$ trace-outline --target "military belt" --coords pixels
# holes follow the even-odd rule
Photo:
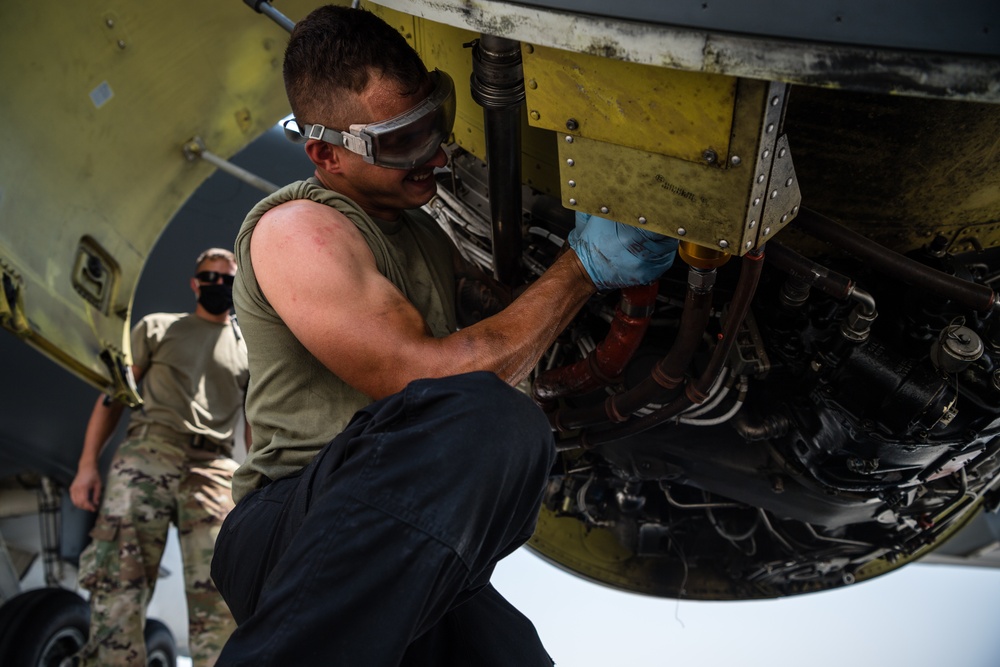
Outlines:
[[[232,450],[232,441],[218,442],[202,434],[183,433],[164,425],[152,423],[142,425],[129,429],[128,434],[129,438],[142,438],[148,436],[160,437],[166,440],[182,444],[192,449],[215,453],[230,454]]]

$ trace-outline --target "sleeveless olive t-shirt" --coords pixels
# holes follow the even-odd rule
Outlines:
[[[442,337],[456,330],[452,242],[431,218],[420,210],[405,211],[397,222],[378,224],[349,199],[325,188],[314,178],[290,184],[260,202],[246,217],[236,240],[235,252],[239,269],[234,286],[234,302],[249,353],[250,379],[245,410],[252,429],[253,444],[245,461],[233,478],[233,496],[236,501],[264,483],[264,476],[274,481],[295,473],[308,464],[318,451],[344,428],[356,411],[371,403],[371,399],[340,380],[303,347],[274,310],[256,282],[249,243],[258,220],[271,208],[292,200],[307,199],[336,208],[355,224],[373,253],[379,271],[401,291],[423,316],[434,336]]]

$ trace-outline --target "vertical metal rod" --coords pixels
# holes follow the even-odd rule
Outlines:
[[[471,91],[474,99],[483,107],[487,150],[489,199],[492,219],[494,270],[495,277],[505,285],[515,286],[520,278],[522,245],[521,143],[520,111],[524,98],[524,86],[519,42],[484,34],[473,47],[473,72],[471,82]]]

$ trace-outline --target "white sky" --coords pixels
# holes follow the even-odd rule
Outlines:
[[[622,592],[569,575],[523,548],[498,564],[492,580],[496,589],[533,621],[547,649],[560,667],[1000,667],[1000,569],[913,564],[866,582],[832,591],[765,601],[731,602],[677,601]],[[173,597],[179,605],[176,620],[163,607],[160,589],[150,613],[169,622],[185,644],[183,596],[179,589]],[[177,667],[191,667],[190,658],[180,657]]]
[[[493,579],[494,587],[532,620],[557,667],[658,667],[662,666],[733,667],[1000,667],[1000,569],[912,564],[880,577],[842,589],[774,600],[730,603],[668,600],[627,593],[582,580],[554,567],[523,548],[498,564]]]

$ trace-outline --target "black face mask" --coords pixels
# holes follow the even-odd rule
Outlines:
[[[228,311],[232,308],[233,304],[232,291],[232,286],[221,284],[204,284],[200,286],[200,295],[197,302],[209,312],[214,315],[219,315]]]

